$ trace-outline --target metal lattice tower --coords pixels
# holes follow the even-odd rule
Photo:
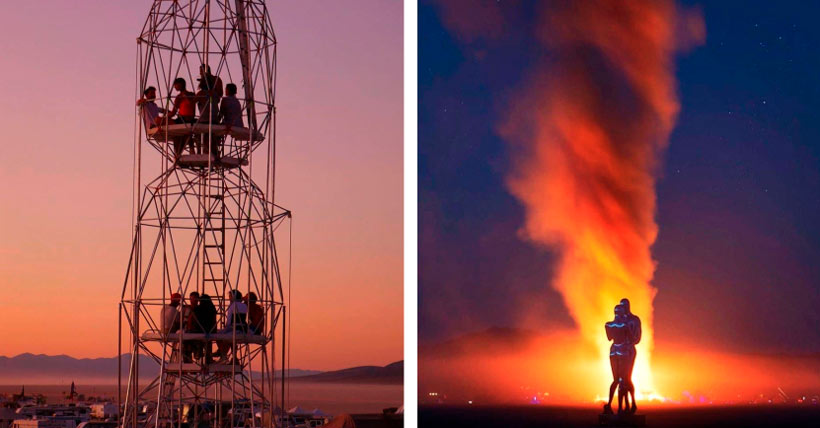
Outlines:
[[[120,304],[120,349],[125,335],[131,352],[127,379],[120,373],[121,427],[223,426],[280,426],[278,418],[285,416],[286,330],[285,288],[279,266],[280,256],[289,258],[289,244],[284,250],[276,246],[279,234],[286,233],[289,240],[291,213],[274,203],[275,161],[275,88],[276,40],[264,0],[155,0],[137,42],[137,93],[155,86],[158,107],[172,111],[174,100],[173,80],[182,77],[195,92],[197,78],[201,79],[196,120],[189,123],[164,122],[154,126],[143,120],[143,107],[138,107],[134,151],[134,187],[135,203],[133,244]],[[227,321],[230,291],[255,294],[264,319],[257,332]],[[186,327],[192,310],[187,299],[192,291],[211,297],[216,310],[216,331],[198,332]],[[221,95],[215,87],[235,82],[244,126],[225,126],[217,115]],[[182,295],[184,303],[177,305],[179,329],[167,328],[161,320],[164,310],[171,307],[173,293]],[[225,347],[223,362],[211,361],[206,349]],[[154,380],[147,381],[141,372],[151,371]],[[145,368],[146,356],[156,364]],[[273,374],[281,369],[281,379]]]

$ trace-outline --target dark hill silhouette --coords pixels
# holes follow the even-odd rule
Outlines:
[[[328,383],[356,383],[379,384],[403,384],[403,377],[404,361],[398,361],[383,367],[375,366],[362,366],[333,371],[330,371],[312,375],[292,378],[293,381],[305,382]]]
[[[117,357],[103,358],[75,358],[65,355],[49,355],[25,353],[12,357],[0,356],[0,384],[55,384],[69,382],[73,380],[87,384],[117,384]],[[140,367],[141,379],[149,380],[157,376],[159,372],[159,367],[151,358],[140,354]],[[289,376],[295,377],[318,374],[323,372],[314,370],[289,369]],[[127,377],[131,358],[129,354],[124,354],[122,360],[122,376]]]

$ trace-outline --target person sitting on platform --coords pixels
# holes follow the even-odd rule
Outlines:
[[[181,295],[178,293],[172,293],[169,305],[164,305],[162,309],[160,319],[161,323],[160,327],[163,334],[169,333],[173,333],[179,330],[180,326],[180,316],[178,308],[181,301]]]
[[[169,118],[176,115],[176,123],[195,123],[195,109],[194,98],[195,94],[187,90],[187,84],[184,78],[176,78],[173,83],[173,87],[178,93],[174,101],[174,105],[172,110],[169,114]]]
[[[248,329],[251,334],[261,334],[264,327],[264,320],[265,316],[263,307],[257,303],[258,299],[254,292],[249,292],[246,297],[246,301],[248,308]]]
[[[160,108],[154,101],[156,98],[156,88],[150,85],[143,93],[143,97],[137,100],[137,105],[141,107],[142,115],[146,131],[154,127],[161,126],[164,122],[164,117],[159,114],[168,112],[164,109]]]
[[[242,293],[238,290],[231,290],[229,294],[230,303],[226,314],[225,323],[225,327],[218,333],[238,334],[242,334],[246,332],[247,328],[247,321],[248,307],[242,302]],[[232,341],[218,341],[218,352],[221,362],[228,358],[227,351],[232,347]]]
[[[262,334],[264,328],[265,316],[263,307],[257,303],[257,295],[253,292],[249,292],[246,298],[248,309],[248,330],[253,334]]]
[[[186,82],[184,78],[175,78],[173,87],[178,93],[174,101],[173,109],[165,116],[169,118],[177,117],[173,120],[178,124],[187,123],[191,124],[195,123],[195,111],[194,94],[186,89]],[[174,139],[175,158],[177,159],[181,156],[186,140],[190,140],[190,136],[183,139]],[[190,149],[193,153],[193,147]],[[193,141],[190,143],[193,146]]]
[[[204,333],[207,335],[216,332],[216,323],[217,311],[214,305],[211,296],[204,294],[199,297],[199,303],[194,310],[194,315],[196,322],[196,328],[192,331],[199,333]],[[204,356],[206,364],[212,363],[211,348],[211,342],[206,340],[203,344],[204,352]]]
[[[237,89],[236,85],[232,83],[226,84],[226,96],[222,98],[219,110],[219,118],[226,128],[226,132],[230,133],[232,127],[244,127],[242,116],[242,108],[240,103],[236,97]]]

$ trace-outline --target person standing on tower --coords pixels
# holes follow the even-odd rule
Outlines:
[[[215,101],[214,105],[223,95],[223,83],[220,77],[212,75],[209,65],[203,64],[199,67],[200,77],[199,81],[205,82],[206,86],[206,89]]]
[[[198,319],[197,319],[196,315],[199,304],[200,296],[198,292],[194,291],[190,293],[189,298],[190,306],[183,305],[182,313],[182,317],[185,321],[185,332],[201,333]],[[188,363],[192,362],[194,358],[198,358],[202,352],[202,342],[195,340],[185,340],[183,343],[183,362]]]

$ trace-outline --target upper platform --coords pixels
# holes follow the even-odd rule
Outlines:
[[[257,131],[251,140],[251,129],[244,127],[234,127],[228,132],[225,125],[201,123],[195,124],[174,124],[166,126],[156,127],[152,127],[147,130],[148,137],[159,142],[165,142],[174,138],[189,136],[193,134],[206,134],[210,133],[216,136],[230,136],[239,141],[249,141],[258,142],[264,140],[264,135]]]

